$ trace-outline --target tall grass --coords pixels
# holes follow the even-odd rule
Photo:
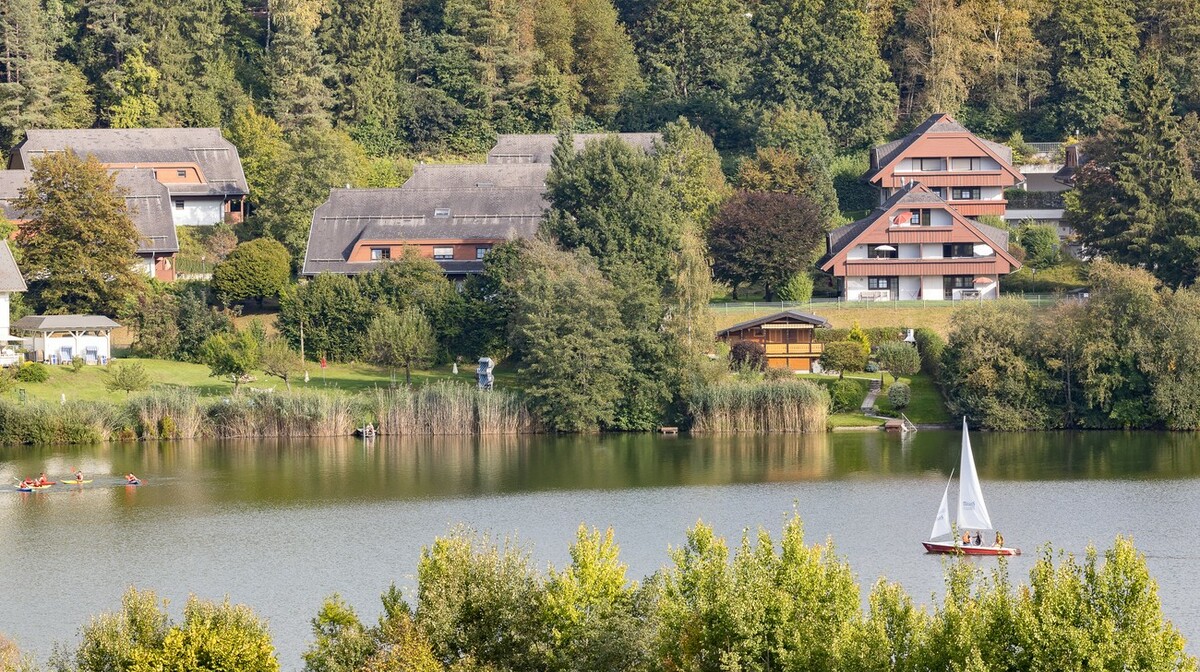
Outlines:
[[[74,401],[58,404],[44,401],[18,404],[3,399],[0,403],[0,442],[17,444],[28,443],[51,444],[104,442],[116,435],[125,423],[124,408],[111,404],[98,404],[90,402]]]
[[[210,406],[208,414],[213,436],[224,438],[246,438],[275,437],[289,438],[351,435],[355,428],[351,397],[345,395],[295,392],[288,394],[267,394],[245,395],[224,399]]]
[[[692,421],[692,431],[698,433],[734,433],[743,432],[766,433],[809,433],[825,431],[830,401],[826,390],[808,380],[745,380],[735,379],[711,384],[694,391],[689,401],[689,409]]]
[[[368,400],[368,414],[375,418],[380,433],[388,435],[445,435],[512,434],[536,431],[535,424],[519,397],[514,393],[502,390],[482,391],[470,386],[443,381],[416,388],[400,388],[374,391]]]
[[[143,438],[183,439],[194,439],[202,436],[207,422],[207,409],[196,391],[189,388],[171,387],[155,388],[152,392],[134,397],[127,402],[129,413],[134,421],[136,434]]]

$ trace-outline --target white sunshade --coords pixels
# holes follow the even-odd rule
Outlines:
[[[886,245],[879,245],[875,247],[875,251],[896,251],[897,248],[893,246],[884,244]]]

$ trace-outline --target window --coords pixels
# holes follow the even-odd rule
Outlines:
[[[898,258],[898,252],[895,246],[889,245],[873,245],[867,245],[867,257],[871,259],[893,259]],[[879,249],[881,247],[886,249]]]
[[[453,247],[433,247],[433,253],[434,259],[441,260],[450,260],[454,258],[454,252]]]
[[[242,208],[242,202],[239,200],[230,201],[230,212],[241,212]]]
[[[186,178],[187,176],[187,170],[183,169],[177,169],[176,172],[176,176],[182,178]]]
[[[954,200],[981,200],[981,189],[978,187],[955,187],[952,191]]]
[[[974,257],[974,245],[970,243],[954,243],[943,245],[943,258]]]
[[[930,226],[932,222],[931,222],[930,210],[911,210],[911,225],[916,226]]]
[[[185,201],[182,199],[174,199],[174,206],[176,210],[185,210]]]
[[[944,160],[940,158],[913,158],[912,163],[915,170],[926,172],[939,171],[944,170]]]
[[[483,259],[485,255],[491,248],[490,246],[480,246],[475,248],[476,255],[476,259],[479,260]]]
[[[873,290],[886,290],[890,289],[890,283],[893,278],[885,277],[868,277],[868,289]]]
[[[954,276],[944,276],[944,285],[947,290],[956,289],[974,289],[974,276],[968,275],[956,275]]]
[[[391,259],[391,249],[387,247],[382,248],[371,248],[371,260],[376,261]]]
[[[434,218],[450,218],[450,208],[436,208],[434,212]]]
[[[951,160],[952,170],[957,171],[977,171],[983,169],[983,157],[963,157],[961,158],[954,158]]]
[[[938,197],[944,200],[946,199],[946,187],[930,187],[930,191]]]

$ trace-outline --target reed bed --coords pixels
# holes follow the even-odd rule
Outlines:
[[[352,434],[355,428],[352,400],[347,395],[296,392],[285,394],[266,394],[244,395],[224,399],[210,406],[208,414],[213,436],[224,438],[286,438],[344,436]]]
[[[8,401],[0,401],[0,443],[23,444],[29,443],[48,444],[81,443],[95,443],[107,441],[116,435],[125,422],[125,416],[122,408],[115,405],[74,401],[58,404],[50,402],[37,402],[18,404]]]
[[[164,387],[130,399],[127,403],[128,411],[135,423],[134,429],[140,438],[185,439],[193,439],[202,437],[208,424],[207,407],[196,391],[189,388],[171,387]]]
[[[697,390],[688,403],[692,421],[691,430],[696,433],[813,433],[826,431],[830,400],[828,392],[822,387],[808,380],[765,380],[757,381],[736,380],[712,384]]]
[[[387,435],[459,435],[527,433],[535,431],[535,426],[525,406],[515,393],[500,390],[482,391],[470,386],[448,382],[438,382],[418,388],[400,388],[374,391],[368,400],[368,414],[375,418],[379,433]]]

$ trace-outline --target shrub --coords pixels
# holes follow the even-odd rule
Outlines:
[[[920,356],[916,348],[906,342],[888,342],[878,346],[876,356],[880,367],[896,376],[910,376],[918,372],[921,367]]]
[[[866,332],[855,322],[846,337],[846,341],[858,343],[861,349],[864,358],[869,357],[872,344]]]
[[[827,344],[821,357],[820,362],[823,368],[828,371],[836,371],[840,373],[862,371],[866,364],[866,355],[863,351],[860,343],[852,341],[841,341]]]
[[[887,395],[889,403],[896,409],[902,409],[907,407],[911,399],[911,390],[908,384],[900,382],[896,382],[890,386]]]
[[[846,412],[858,410],[861,406],[867,394],[866,389],[859,381],[847,379],[840,379],[833,382],[829,387],[832,407],[835,412]]]
[[[259,238],[238,245],[213,271],[212,288],[225,305],[255,299],[261,304],[265,298],[278,296],[289,280],[291,267],[290,256],[287,250],[281,243],[269,238]]]
[[[749,341],[739,341],[730,348],[730,364],[732,369],[739,370],[761,371],[766,368],[766,361],[765,348],[760,344]]]
[[[792,371],[786,368],[767,367],[764,372],[764,379],[770,381],[777,381],[790,379],[794,377],[795,375]]]
[[[800,302],[807,302],[811,300],[813,294],[814,282],[811,276],[806,272],[799,272],[779,288],[778,293],[779,298],[783,301]]]
[[[880,327],[860,328],[867,336],[870,344],[874,347],[886,342],[901,341],[906,333],[906,328],[897,326],[898,327]],[[829,343],[847,340],[852,330],[847,328],[816,328],[813,333],[814,342]]]
[[[86,364],[84,358],[80,356],[76,356],[71,359],[70,365],[70,370],[74,373],[78,373]]]
[[[922,327],[915,330],[914,334],[920,359],[921,370],[937,380],[941,374],[943,354],[946,346],[946,341],[936,332],[926,327]]]
[[[104,385],[109,392],[123,391],[127,393],[146,389],[150,382],[149,376],[142,365],[138,362],[115,364],[106,368]]]
[[[29,383],[38,383],[45,382],[49,377],[49,368],[40,362],[24,362],[19,368],[16,375],[18,381]]]

